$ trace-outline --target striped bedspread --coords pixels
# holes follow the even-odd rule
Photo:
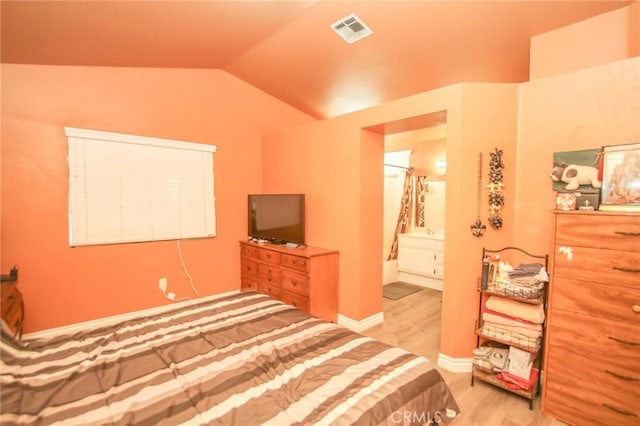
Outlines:
[[[0,424],[122,425],[174,425],[181,424],[264,425],[421,424],[432,420],[448,422],[458,413],[458,407],[442,377],[425,359],[309,315],[281,302],[256,293],[240,293],[173,309],[160,315],[137,318],[112,326],[41,340],[17,340],[2,331],[0,377],[1,406]]]

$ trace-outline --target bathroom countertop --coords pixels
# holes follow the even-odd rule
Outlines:
[[[412,238],[428,239],[439,240],[444,240],[444,230],[435,230],[433,231],[416,231],[409,233],[398,234],[400,235]]]

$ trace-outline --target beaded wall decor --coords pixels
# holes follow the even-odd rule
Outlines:
[[[502,212],[502,208],[504,205],[504,197],[503,190],[504,186],[503,179],[503,174],[504,164],[502,160],[503,151],[495,148],[494,152],[490,153],[491,158],[489,166],[489,183],[487,187],[489,191],[489,215],[488,222],[493,228],[498,229],[502,227],[503,223]]]
[[[486,225],[482,224],[480,217],[481,202],[482,184],[482,160],[483,156],[481,151],[478,155],[478,162],[477,169],[478,173],[477,178],[477,182],[476,213],[477,218],[475,223],[470,226],[471,231],[474,236],[479,237],[483,236],[486,229]]]

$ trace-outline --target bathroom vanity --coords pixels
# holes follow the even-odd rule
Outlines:
[[[437,290],[442,290],[444,273],[444,230],[425,230],[408,233],[398,235],[398,280]]]

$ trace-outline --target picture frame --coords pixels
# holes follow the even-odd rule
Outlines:
[[[633,144],[606,146],[602,147],[602,181],[599,210],[606,211],[615,211],[640,212],[640,143],[631,143]]]

